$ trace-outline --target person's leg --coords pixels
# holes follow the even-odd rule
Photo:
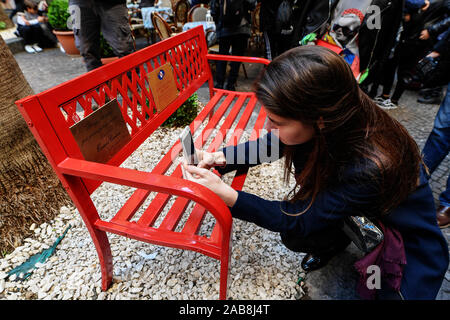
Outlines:
[[[134,51],[133,40],[131,30],[128,21],[128,10],[125,4],[110,5],[100,2],[97,4],[98,14],[101,18],[101,30],[104,37],[113,50],[114,54],[118,56],[119,58],[128,55]]]
[[[440,205],[446,207],[450,207],[450,174],[447,180],[446,187],[446,188],[442,194],[441,192],[440,198],[439,196],[440,204]]]
[[[31,30],[32,33],[32,37],[33,47],[34,48],[36,52],[41,52],[45,44],[45,42],[43,38],[43,31],[39,24],[34,24],[29,26]]]
[[[18,24],[17,29],[20,35],[24,40],[25,45],[31,45],[34,43],[33,40],[33,31],[31,27],[32,26],[23,25],[19,25]]]
[[[424,48],[423,46],[419,46],[414,43],[406,43],[398,47],[397,57],[398,61],[398,66],[397,75],[398,81],[394,92],[391,98],[391,100],[394,104],[398,104],[399,101],[404,92],[407,88],[408,84],[413,80],[413,73],[412,71],[418,62],[423,56]]]
[[[232,46],[231,44],[232,51],[232,55],[237,56],[244,56],[247,48],[248,38],[250,38],[246,35],[238,35],[232,37]],[[241,63],[239,62],[230,62],[230,70],[227,81],[226,89],[234,91],[237,79],[239,74],[239,70]]]
[[[443,102],[442,103],[436,116],[433,129],[426,142],[423,151],[424,161],[430,171],[430,175],[437,168],[450,151],[450,82],[447,88],[447,92]],[[450,177],[448,177],[445,191],[439,196],[440,204],[437,210],[437,218],[438,224],[442,229],[450,225]]]
[[[218,88],[223,89],[225,80],[226,69],[227,65],[227,61],[218,61],[217,60],[216,65],[215,82],[216,80],[215,87]],[[225,55],[229,55],[229,51],[231,46],[231,38],[229,37],[223,37],[218,39],[219,45],[219,54]]]
[[[69,5],[77,5],[80,10],[76,10],[80,15],[79,19],[75,19],[75,21],[80,21],[79,29],[74,26],[74,32],[76,45],[84,59],[85,65],[88,72],[101,66],[102,66],[100,54],[100,23],[101,19],[95,11],[95,4],[93,0],[83,1],[75,0],[71,0]]]
[[[382,94],[383,98],[389,98],[393,85],[397,68],[398,64],[396,57],[393,57],[393,58],[386,61],[383,78],[382,79],[382,83],[383,89]]]
[[[298,237],[297,232],[293,231],[292,232],[280,233],[281,239],[284,245],[289,249],[295,252],[321,254],[330,252],[337,248],[346,247],[351,241],[341,228],[337,226],[333,226],[309,235],[306,237]]]
[[[42,31],[43,43],[44,47],[55,47],[57,43],[58,42],[56,37],[51,30],[51,26],[47,23],[40,23],[40,24]]]
[[[267,31],[264,31],[263,36],[264,36],[265,54],[265,58],[269,60],[272,60],[272,55],[271,40]]]
[[[449,152],[450,144],[450,85],[449,83],[447,90],[446,96],[439,109],[435,119],[433,128],[424,146],[423,151],[424,161],[432,174]]]
[[[333,226],[307,236],[308,237],[299,237],[295,231],[283,233],[280,234],[283,244],[289,249],[293,251],[307,253],[301,264],[303,269],[306,271],[311,271],[316,270],[324,266],[337,254],[345,249],[350,244],[351,240],[339,226]]]
[[[54,47],[56,43],[46,36],[45,30],[43,28],[41,23],[33,25],[34,37],[35,41],[33,42],[36,43],[41,48],[45,48]]]

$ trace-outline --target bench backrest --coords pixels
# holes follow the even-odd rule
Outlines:
[[[118,166],[134,152],[149,135],[153,132],[179,107],[208,80],[213,80],[206,56],[207,52],[207,47],[202,27],[197,27],[181,34],[150,46],[120,59],[112,63],[80,76],[41,93],[20,100],[16,102],[25,119],[28,123],[41,147],[54,168],[61,161],[68,157],[79,159],[84,158],[71,132],[70,127],[93,112],[96,108],[100,108],[109,100],[117,98],[122,114],[131,135],[131,140],[106,163]],[[178,97],[161,112],[157,112],[147,76],[151,71],[166,63],[170,63],[174,71],[174,75],[179,93]],[[87,192],[92,193],[102,182],[83,179]]]

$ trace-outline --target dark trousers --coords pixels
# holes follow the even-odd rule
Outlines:
[[[283,53],[291,48],[290,43],[293,35],[287,35],[279,34],[268,31],[264,31],[265,53],[265,57],[270,60],[272,60]]]
[[[333,253],[338,250],[343,249],[349,245],[351,241],[349,237],[344,233],[340,227],[336,226],[335,227],[331,227],[309,235],[306,237],[299,237],[296,231],[280,233],[281,239],[284,245],[289,249],[295,252],[300,252],[318,255]]]
[[[218,39],[219,45],[219,54],[228,55],[230,54],[230,47],[231,49],[231,54],[235,56],[243,56],[247,48],[248,36],[244,34],[230,36],[226,37],[222,37]],[[216,84],[223,87],[225,81],[226,73],[227,61],[218,61],[216,65]],[[227,81],[227,86],[234,86],[236,83],[238,77],[240,62],[230,62],[230,70]]]
[[[79,17],[72,17],[75,21],[79,21],[78,26],[75,22],[74,30],[76,45],[84,59],[85,64],[88,71],[92,70],[98,67],[102,66],[101,60],[100,31],[108,43],[112,48],[115,55],[121,57],[134,52],[132,35],[128,20],[128,15],[127,8],[125,4],[112,5],[105,2],[101,2],[90,0],[86,1],[74,0],[70,0],[70,6],[78,6],[80,10],[72,10],[75,14],[79,14]]]
[[[22,38],[23,38],[26,45],[37,44],[42,48],[53,46],[55,43],[45,35],[44,30],[39,23],[38,24],[26,25],[18,25],[17,29]]]
[[[398,62],[397,77],[398,79],[396,87],[392,96],[391,100],[395,101],[399,101],[402,95],[407,88],[409,83],[413,80],[416,66],[420,59],[426,55],[427,47],[426,42],[422,45],[414,44],[410,44],[406,43],[401,45],[397,48],[399,52],[396,52],[397,57],[396,58]]]

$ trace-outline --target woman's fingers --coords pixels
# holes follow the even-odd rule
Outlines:
[[[201,177],[203,177],[208,174],[210,173],[210,171],[206,169],[202,168],[200,168],[196,166],[187,165],[185,168],[190,174],[195,174]]]
[[[201,168],[209,169],[214,166],[222,166],[226,165],[226,159],[223,153],[224,152],[215,152],[213,153],[203,152],[201,161],[199,162],[198,167]]]

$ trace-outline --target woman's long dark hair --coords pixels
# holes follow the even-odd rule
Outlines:
[[[375,104],[360,88],[349,65],[338,55],[328,49],[317,46],[306,46],[292,49],[273,60],[254,85],[256,96],[268,111],[281,117],[298,120],[315,128],[316,133],[312,140],[313,147],[305,166],[301,172],[295,175],[296,185],[289,200],[293,202],[300,200],[309,200],[309,207],[301,213],[307,211],[314,202],[318,194],[334,183],[338,182],[344,168],[362,160],[372,164],[376,168],[367,172],[376,184],[379,195],[375,210],[378,217],[398,206],[413,191],[417,189],[421,159],[420,151],[416,143],[403,126]],[[288,182],[292,170],[296,147],[288,145],[285,149],[285,178]],[[318,120],[323,121],[324,128],[319,129]]]

